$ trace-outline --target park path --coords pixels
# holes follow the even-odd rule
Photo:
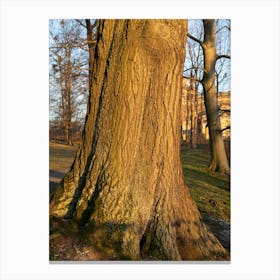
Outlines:
[[[230,224],[225,221],[224,220],[202,214],[201,217],[202,215],[203,220],[223,246],[224,248],[230,252]]]
[[[50,150],[49,151],[49,190],[51,194],[57,187],[59,183],[63,178],[64,176],[69,170],[74,159],[78,145],[72,146],[68,146],[60,143],[50,142],[49,145]]]
[[[68,170],[67,169],[59,170],[54,170],[50,169],[49,172],[49,193],[53,193],[56,189],[59,183],[63,178],[65,174],[66,174]]]

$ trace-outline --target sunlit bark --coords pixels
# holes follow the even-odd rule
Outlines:
[[[216,43],[215,20],[203,20],[204,30],[204,40],[202,44],[203,51],[204,55],[204,73],[203,77],[202,82],[204,93],[205,106],[207,115],[207,120],[210,138],[211,162],[208,168],[213,171],[218,171],[222,173],[229,173],[229,166],[225,150],[220,121],[218,105],[215,82],[215,66],[217,57],[216,50]]]

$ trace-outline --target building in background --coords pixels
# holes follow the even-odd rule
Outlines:
[[[198,89],[194,82],[189,79],[184,77],[183,82],[182,98],[181,115],[181,125],[182,141],[189,143],[195,139],[196,143],[202,143],[209,140],[209,133],[207,123],[207,119],[205,107],[203,94],[198,93]],[[230,126],[230,114],[231,102],[230,91],[225,92],[218,92],[218,102],[221,126],[222,132],[225,139],[230,139],[230,129],[228,129]]]

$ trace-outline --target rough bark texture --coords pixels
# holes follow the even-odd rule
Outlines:
[[[50,215],[67,219],[79,226],[80,230],[95,248],[119,259],[130,259],[134,260],[154,258],[162,260],[197,260],[226,259],[228,254],[204,224],[184,182],[181,166],[180,153],[180,111],[183,64],[184,64],[187,21],[181,20],[105,20],[100,22],[96,47],[93,80],[82,144],[70,171],[65,177],[56,192],[51,198]]]
[[[215,66],[217,57],[216,50],[216,43],[215,20],[203,20],[204,30],[204,40],[202,44],[203,51],[204,55],[204,73],[202,83],[204,90],[204,95],[205,105],[207,116],[207,120],[209,132],[210,140],[211,162],[209,166],[210,170],[229,174],[229,166],[225,150],[223,138],[221,128],[220,120],[218,108],[218,102],[216,93],[215,78]]]

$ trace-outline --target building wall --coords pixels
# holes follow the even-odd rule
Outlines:
[[[181,109],[182,113],[182,141],[190,142],[191,135],[195,128],[196,140],[198,142],[204,141],[209,139],[209,134],[207,124],[207,119],[206,112],[204,104],[204,99],[203,95],[197,94],[197,89],[193,89],[195,88],[190,85],[189,79],[184,78],[183,80],[182,101],[182,105]],[[218,104],[221,111],[220,116],[221,128],[223,129],[230,126],[230,114],[231,102],[230,91],[226,92],[220,92],[218,95]],[[230,128],[222,132],[224,138],[230,138]],[[222,110],[228,110],[223,112]]]

